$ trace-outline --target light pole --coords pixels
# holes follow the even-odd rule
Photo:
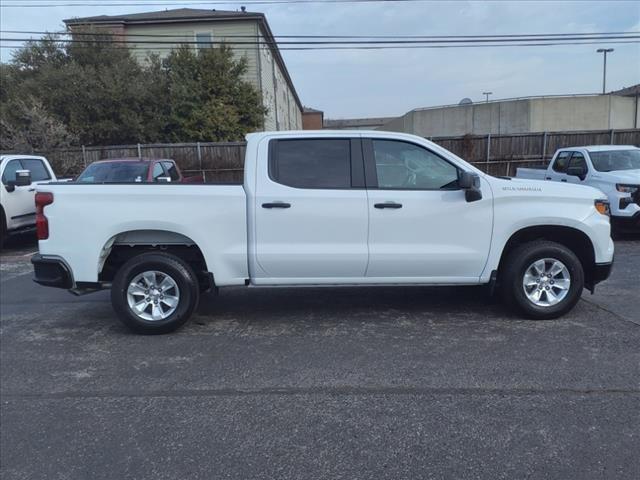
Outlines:
[[[482,92],[483,96],[484,94],[486,98],[486,103],[490,102],[489,101],[489,95],[493,94],[493,92]]]
[[[606,71],[607,53],[611,53],[615,49],[611,48],[606,49],[600,48],[601,49],[597,49],[597,53],[603,53],[604,55],[603,60],[604,58],[603,71],[603,83],[602,94],[604,95],[606,92]]]

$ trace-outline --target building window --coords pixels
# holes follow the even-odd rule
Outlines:
[[[195,37],[196,41],[196,46],[197,50],[203,49],[206,48],[212,48],[212,34],[210,33],[196,33]]]

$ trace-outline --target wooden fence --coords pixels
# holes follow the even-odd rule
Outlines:
[[[620,144],[640,146],[640,129],[625,130],[588,131],[582,132],[548,132],[521,134],[450,137],[435,137],[429,139],[451,151],[485,171],[494,175],[514,176],[517,167],[528,166],[544,163],[551,158],[556,149],[569,146]],[[95,147],[83,147],[43,152],[35,152],[46,156],[52,164],[56,172],[62,176],[74,176],[81,172],[86,165],[101,159],[131,157],[170,158],[176,161],[185,175],[203,175],[206,182],[220,182],[237,183],[242,182],[244,162],[245,142],[219,143],[147,144]]]

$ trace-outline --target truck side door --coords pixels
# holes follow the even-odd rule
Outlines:
[[[363,139],[370,221],[368,242],[369,246],[369,263],[366,276],[402,283],[453,283],[477,280],[485,266],[491,242],[493,218],[493,204],[491,190],[486,183],[482,183],[483,199],[468,203],[457,181],[462,170],[446,159],[421,145],[402,140],[378,139]]]
[[[255,217],[255,250],[257,269],[253,274],[255,284],[288,283],[288,279],[296,279],[296,283],[332,283],[344,283],[364,276],[368,259],[367,238],[368,224],[367,195],[364,186],[364,173],[360,138],[346,137],[293,138],[269,139],[268,155],[259,155],[257,166],[257,182],[254,201]]]
[[[16,186],[12,192],[5,191],[5,203],[4,207],[5,211],[8,229],[14,229],[29,226],[35,224],[35,184],[37,183],[51,180],[51,174],[41,158],[23,158],[19,159],[12,159],[7,162],[2,175],[3,188],[6,188],[8,182],[15,179],[16,170],[30,170],[32,182],[31,185],[20,186]]]
[[[571,151],[560,151],[555,157],[552,161],[547,171],[546,180],[559,181],[566,182],[567,180],[566,170],[568,166],[569,159],[571,155]]]

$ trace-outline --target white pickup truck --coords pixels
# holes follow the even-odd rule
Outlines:
[[[0,190],[0,249],[9,235],[35,228],[35,187],[37,183],[56,181],[56,176],[47,159],[41,156],[27,155],[0,155],[0,175],[2,183]]]
[[[531,168],[518,168],[516,176],[520,178],[557,181],[595,187],[606,194],[610,202],[612,219],[612,226],[622,231],[640,231],[640,148],[632,146],[618,146],[606,145],[563,148],[557,151],[548,166],[539,169]]]
[[[247,136],[244,185],[172,184],[48,184],[37,187],[39,251],[33,258],[36,282],[81,293],[110,288],[113,307],[125,324],[141,333],[161,333],[175,330],[187,320],[197,306],[200,293],[211,288],[241,285],[254,287],[316,285],[487,285],[499,287],[508,303],[530,319],[556,318],[573,308],[584,290],[609,277],[615,247],[611,239],[607,198],[598,190],[587,187],[491,177],[436,144],[412,135],[375,131],[262,132]]]

